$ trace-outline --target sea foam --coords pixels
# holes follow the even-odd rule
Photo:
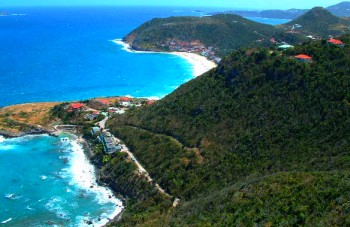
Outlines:
[[[102,226],[106,224],[109,220],[114,218],[122,211],[123,207],[122,201],[116,198],[113,193],[109,188],[103,187],[97,184],[96,173],[93,165],[89,161],[84,153],[82,146],[76,141],[70,141],[71,148],[72,154],[71,152],[70,167],[69,171],[72,177],[70,185],[74,185],[80,188],[82,194],[88,193],[93,194],[99,204],[105,204],[110,203],[115,204],[115,210],[108,213],[104,213],[100,216],[100,220],[94,220],[94,224],[98,226]],[[83,225],[87,217],[80,219],[80,225]]]

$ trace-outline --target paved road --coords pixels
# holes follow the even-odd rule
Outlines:
[[[101,129],[105,129],[106,121],[107,121],[109,117],[106,116],[104,119],[97,123]]]

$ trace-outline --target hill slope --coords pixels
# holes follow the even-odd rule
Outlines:
[[[139,50],[168,50],[169,44],[174,41],[190,42],[198,40],[207,47],[211,46],[218,49],[220,54],[227,53],[234,49],[237,49],[243,46],[248,47],[254,47],[270,45],[269,39],[273,37],[276,33],[280,32],[280,30],[272,26],[251,21],[236,15],[217,15],[210,17],[173,17],[162,19],[154,19],[144,24],[127,35],[124,40],[132,45],[133,48]]]
[[[298,46],[282,55],[278,53],[271,53],[265,49],[257,51],[244,50],[236,51],[224,59],[218,68],[187,83],[174,92],[152,106],[130,112],[125,116],[119,116],[108,122],[112,132],[123,139],[156,181],[169,192],[183,201],[179,208],[160,211],[155,215],[149,211],[149,207],[136,208],[124,218],[124,225],[148,223],[151,219],[154,225],[198,226],[219,224],[225,226],[248,224],[269,225],[349,225],[350,199],[349,189],[350,153],[350,83],[350,36],[341,38],[347,45],[343,48],[328,44],[324,41]],[[298,62],[289,56],[304,53],[313,57],[314,61],[308,64]]]
[[[280,42],[286,42],[292,44],[296,44],[306,40],[306,36],[311,35],[325,38],[331,36],[336,36],[350,32],[350,21],[336,17],[325,9],[320,7],[316,7],[294,20],[286,24],[274,26],[258,23],[233,14],[222,14],[209,17],[173,17],[162,19],[154,19],[145,23],[122,39],[130,44],[132,48],[137,50],[160,51],[183,51],[202,52],[203,50],[217,53],[214,55],[224,56],[234,50],[241,48],[269,47],[275,45],[275,41]],[[199,43],[194,45],[191,43]]]
[[[320,7],[316,7],[304,14],[298,18],[286,24],[279,26],[288,29],[293,29],[306,35],[311,35],[321,37],[335,36],[348,33],[350,32],[350,22],[335,16],[325,9]],[[301,27],[297,26],[301,24]]]

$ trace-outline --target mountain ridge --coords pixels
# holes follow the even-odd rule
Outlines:
[[[292,21],[282,25],[279,27],[291,29],[306,35],[313,35],[318,37],[322,37],[337,36],[350,32],[350,22],[341,18],[337,17],[332,14],[327,10],[321,7],[315,7],[296,19]]]
[[[235,14],[246,17],[259,17],[266,18],[287,19],[293,20],[295,19],[308,11],[310,9],[299,9],[277,10],[271,9],[269,10],[263,10],[259,11],[249,10],[235,10],[231,11],[215,12],[211,13],[213,14],[230,13]],[[350,17],[350,3],[349,1],[345,1],[338,4],[330,6],[326,8],[329,11],[333,14],[339,17]]]

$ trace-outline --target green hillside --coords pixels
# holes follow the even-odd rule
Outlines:
[[[270,40],[275,34],[280,32],[280,30],[272,26],[251,21],[239,16],[230,14],[224,15],[223,14],[209,17],[173,17],[162,19],[154,19],[144,24],[127,35],[124,40],[131,44],[134,49],[139,50],[168,50],[168,43],[174,40],[190,42],[195,40],[199,40],[208,47],[211,46],[217,49],[221,55],[226,54],[235,49],[242,47],[258,47],[271,45]]]
[[[123,139],[156,181],[171,194],[181,199],[180,207],[160,210],[155,209],[142,203],[129,206],[119,225],[164,226],[235,226],[239,225],[280,226],[306,225],[311,226],[345,226],[350,224],[350,174],[350,117],[350,36],[340,38],[348,45],[343,48],[320,41],[297,46],[292,50],[283,53],[266,50],[239,50],[224,58],[219,67],[183,85],[174,92],[152,106],[128,112],[125,116],[118,116],[108,122],[108,126],[114,134]],[[296,61],[292,56],[303,53],[313,56],[313,63],[303,63]]]
[[[206,51],[209,47],[213,47],[212,51],[214,51],[216,56],[225,56],[233,50],[244,48],[271,47],[276,45],[272,38],[279,43],[286,42],[292,44],[297,44],[306,40],[306,36],[310,35],[321,38],[327,38],[330,36],[336,36],[348,33],[350,32],[350,21],[335,16],[325,9],[320,7],[316,7],[294,20],[286,24],[274,26],[258,23],[233,14],[220,14],[208,17],[173,17],[162,19],[154,19],[145,23],[126,36],[123,40],[130,44],[134,50],[161,51],[189,51],[196,52],[189,43],[199,41]],[[204,49],[200,49],[200,52]]]
[[[294,30],[306,35],[313,35],[318,37],[322,37],[335,36],[345,34],[350,32],[350,22],[344,19],[335,16],[325,9],[320,7],[316,7],[306,13],[298,18],[288,23],[281,26],[286,29],[291,29],[294,25],[295,29]],[[302,27],[295,27],[296,24]]]

